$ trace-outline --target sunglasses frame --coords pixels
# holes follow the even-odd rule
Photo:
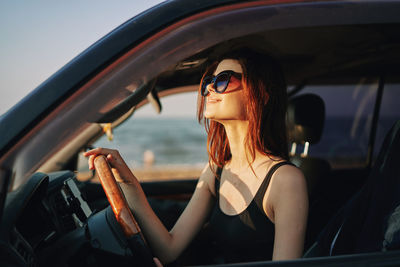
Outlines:
[[[238,73],[235,72],[230,70],[226,70],[221,72],[215,76],[206,76],[203,80],[201,86],[201,95],[205,97],[206,96],[209,94],[207,87],[209,84],[212,84],[212,87],[216,93],[223,94],[226,90],[230,82],[231,77],[234,76],[239,79],[243,78],[242,77],[242,74]],[[227,82],[223,89],[221,90],[217,90],[217,87],[215,83],[220,76],[222,76],[223,75],[228,75],[227,78]],[[206,80],[211,78],[210,82],[209,83],[205,83]],[[235,91],[237,90],[233,90],[232,92]]]

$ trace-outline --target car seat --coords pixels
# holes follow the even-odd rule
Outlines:
[[[318,96],[314,94],[303,94],[290,99],[288,105],[287,118],[288,134],[289,140],[292,144],[292,148],[290,152],[290,161],[302,170],[306,178],[307,182],[308,192],[311,199],[314,195],[316,186],[331,170],[330,164],[325,160],[321,158],[315,157],[309,155],[309,146],[317,143],[320,141],[323,130],[325,117],[325,106],[323,100]],[[296,149],[299,145],[304,146],[304,151],[300,154],[296,154]]]
[[[329,162],[325,159],[309,155],[309,146],[313,144],[317,144],[321,138],[324,126],[325,114],[325,106],[323,100],[317,95],[308,93],[297,96],[289,100],[287,116],[288,136],[292,146],[290,153],[290,161],[302,170],[307,182],[309,198],[309,212],[307,230],[305,244],[306,249],[315,242],[316,238],[327,222],[330,216],[320,216],[324,211],[325,206],[320,204],[326,201],[322,192],[324,192],[325,182],[329,176],[331,169]],[[299,154],[296,150],[300,146],[304,146],[303,151]]]
[[[317,241],[305,254],[304,257],[336,255],[359,253],[374,252],[400,248],[400,217],[399,213],[400,205],[400,170],[399,166],[400,158],[399,152],[400,146],[400,122],[398,120],[386,136],[380,151],[374,165],[371,170],[366,182],[362,188],[338,213],[329,223],[322,232]]]

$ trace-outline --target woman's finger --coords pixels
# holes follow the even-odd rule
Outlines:
[[[92,170],[94,170],[94,161],[95,155],[90,155],[88,161],[89,165],[89,169]]]
[[[112,154],[108,154],[106,157],[107,161],[111,164],[110,165],[117,167],[117,166],[121,166],[121,165],[123,162],[122,158],[119,162],[118,159],[119,158],[117,158]]]
[[[110,165],[115,167],[120,165],[124,163],[118,151],[113,149],[103,148],[96,148],[83,153],[84,157],[89,157],[88,162],[89,160],[89,169],[94,169],[94,160],[96,156],[102,155],[106,156],[107,159],[110,164]]]
[[[91,155],[96,155],[101,154],[105,155],[110,154],[115,152],[115,150],[104,148],[99,148],[101,147],[97,148],[87,151],[82,154],[86,157],[87,157]]]
[[[97,151],[100,149],[96,148],[94,149],[92,149],[85,152],[82,154],[86,157],[90,157],[88,156],[98,153]]]

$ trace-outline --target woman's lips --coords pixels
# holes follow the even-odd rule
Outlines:
[[[216,103],[221,101],[221,100],[216,98],[208,97],[207,99],[207,103]]]

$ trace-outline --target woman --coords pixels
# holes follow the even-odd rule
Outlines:
[[[220,244],[226,247],[221,250],[227,261],[243,261],[273,259],[278,260],[298,258],[302,256],[308,209],[306,182],[300,170],[286,162],[288,158],[285,119],[287,95],[283,75],[278,65],[270,58],[249,50],[242,49],[223,56],[220,60],[210,66],[204,75],[200,86],[198,112],[199,120],[204,119],[208,136],[209,162],[202,172],[194,193],[186,208],[171,231],[167,231],[150,207],[138,181],[116,150],[97,148],[87,152],[84,156],[89,156],[89,168],[94,169],[93,161],[96,155],[104,154],[115,171],[117,180],[121,183],[121,187],[154,255],[164,263],[173,262],[187,246],[208,220],[210,227]],[[243,257],[236,257],[242,253]]]

